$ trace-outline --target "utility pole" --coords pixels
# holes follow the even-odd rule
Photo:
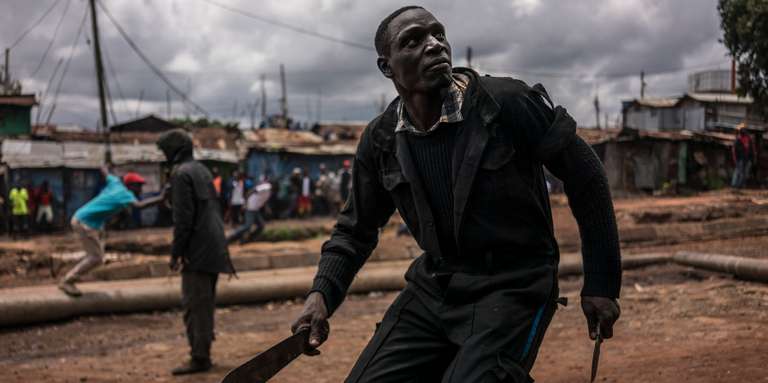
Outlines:
[[[731,64],[731,71],[730,75],[731,85],[731,92],[732,94],[736,94],[736,63],[735,58],[733,58]],[[7,63],[6,66],[7,68]]]
[[[645,76],[644,71],[641,71],[640,79],[641,81],[641,87],[640,98],[643,99],[645,98],[645,89],[647,84],[644,79]]]
[[[251,130],[255,130],[255,117],[256,109],[259,103],[258,101],[254,101],[249,107],[250,117],[250,126]]]
[[[10,86],[10,49],[6,47],[5,52],[5,53],[4,75],[2,81],[4,85]]]
[[[379,107],[379,112],[383,114],[386,109],[386,94],[382,92]]]
[[[266,112],[266,101],[267,101],[265,85],[265,75],[261,74],[260,78],[261,84],[261,118],[263,123],[266,124],[267,117]]]
[[[169,121],[171,117],[171,101],[170,90],[167,89],[166,92],[166,117]]]
[[[284,66],[281,62],[280,66],[280,70],[281,90],[282,94],[281,99],[281,108],[282,118],[285,124],[285,128],[289,128],[288,125],[288,110],[286,88],[286,83]]]
[[[472,68],[472,48],[471,46],[467,46],[467,54],[466,52],[467,66],[468,68]]]
[[[599,129],[600,129],[600,108],[598,95],[596,93],[594,100],[594,104],[596,115],[596,128]]]
[[[140,92],[138,100],[135,114],[135,118],[138,118],[140,112],[142,101],[143,101],[144,89],[141,89]]]
[[[92,28],[94,47],[94,54],[100,105],[100,124],[105,133],[106,141],[105,161],[107,164],[111,164],[111,136],[108,124],[105,96],[105,82],[103,68],[98,30],[97,16],[95,2],[97,0],[89,0],[91,12]]]

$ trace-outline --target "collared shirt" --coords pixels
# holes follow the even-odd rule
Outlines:
[[[426,135],[434,131],[443,123],[453,123],[463,121],[464,118],[461,112],[465,93],[469,83],[469,78],[462,74],[453,74],[453,80],[443,101],[440,117],[434,125],[425,131],[421,131],[413,125],[406,115],[405,104],[401,98],[398,104],[397,109],[398,121],[394,133],[407,132],[418,135]]]

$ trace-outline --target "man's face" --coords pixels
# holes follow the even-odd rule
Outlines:
[[[422,9],[413,9],[404,12],[391,21],[388,27],[389,53],[379,58],[378,65],[383,74],[394,81],[397,87],[409,92],[428,92],[440,89],[449,85],[451,80],[451,48],[446,38],[444,26],[430,13]]]

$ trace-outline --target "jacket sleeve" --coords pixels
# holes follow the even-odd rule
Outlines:
[[[195,215],[195,207],[194,188],[189,175],[179,171],[172,179],[172,207],[174,227],[174,234],[172,246],[172,257],[183,259],[192,235]]]
[[[364,134],[358,147],[352,171],[352,187],[347,201],[338,218],[329,240],[323,244],[318,269],[311,291],[317,291],[323,294],[329,314],[333,313],[343,301],[349,287],[358,271],[366,261],[378,242],[379,229],[386,224],[395,209],[390,196],[380,183],[376,163],[373,159],[369,135]]]
[[[563,181],[570,208],[578,224],[580,235],[584,274],[584,284],[581,294],[585,296],[601,296],[618,298],[621,284],[621,262],[618,232],[608,181],[601,161],[589,145],[576,135],[576,123],[562,106],[553,106],[543,87],[536,85],[523,96],[518,99],[518,114],[523,119],[522,124],[527,142],[532,149],[531,153],[535,159],[544,164],[551,173]]]

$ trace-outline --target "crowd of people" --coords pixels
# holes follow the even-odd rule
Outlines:
[[[311,176],[308,168],[294,168],[291,173],[280,177],[273,177],[267,173],[256,180],[237,170],[233,172],[229,180],[223,181],[218,168],[213,168],[214,184],[224,215],[225,222],[235,225],[247,223],[248,217],[254,206],[249,200],[249,195],[257,194],[261,212],[259,218],[268,219],[303,218],[316,215],[336,215],[340,210],[349,193],[351,185],[351,161],[344,160],[340,169],[334,172],[328,169],[324,163],[319,164],[319,176],[315,178]],[[265,185],[269,185],[269,194],[265,197],[266,189]]]

